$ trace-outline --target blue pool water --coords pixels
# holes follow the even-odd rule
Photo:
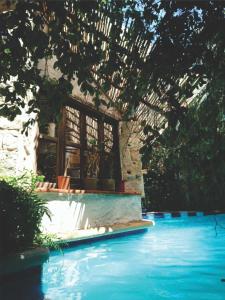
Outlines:
[[[146,233],[96,242],[87,245],[77,246],[73,248],[65,249],[63,254],[59,252],[53,252],[48,263],[44,264],[42,280],[42,291],[46,300],[143,300],[177,299],[198,300],[225,300],[225,294],[225,274],[225,227],[225,215],[218,215],[214,216],[193,217],[166,219],[156,219],[156,226],[150,229]],[[215,230],[215,217],[218,225]]]
[[[0,300],[156,300],[164,299],[195,300],[225,300],[225,215],[171,218],[166,214],[166,218],[156,219],[156,226],[144,233],[106,240],[66,249],[62,252],[52,252],[49,261],[43,265],[42,277],[39,269],[29,270],[22,274],[7,278],[0,282]]]

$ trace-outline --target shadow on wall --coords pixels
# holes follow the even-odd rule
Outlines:
[[[80,202],[70,201],[69,205],[72,212],[72,213],[71,217],[70,215],[68,219],[69,224],[68,225],[71,230],[71,224],[73,229],[88,229],[98,227],[100,226],[111,225],[111,220],[112,216],[116,216],[116,211],[109,204],[107,208],[107,202],[106,204],[104,200],[98,200],[98,203],[93,202],[91,204],[91,200],[87,202],[89,203],[84,203]],[[68,209],[67,211],[67,217],[68,215]]]
[[[67,200],[68,199],[53,200],[48,202],[48,208],[50,209],[52,216],[50,221],[47,217],[43,218],[42,226],[44,232],[53,233],[72,233],[74,230],[85,229],[104,227],[109,227],[113,224],[120,223],[127,223],[131,221],[140,220],[141,218],[141,202],[136,197],[122,198],[118,199],[107,197],[102,197],[102,199],[98,196],[82,196],[77,199]]]

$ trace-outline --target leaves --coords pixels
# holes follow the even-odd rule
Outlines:
[[[45,214],[50,217],[50,213],[46,206],[46,202],[38,197],[34,192],[36,178],[31,175],[24,174],[24,175],[20,177],[0,178],[0,220],[1,218],[0,237],[1,243],[0,254],[3,255],[27,249],[33,246],[36,239],[40,232],[40,228],[43,215]]]
[[[205,89],[194,98],[182,121],[176,129],[170,126],[165,129],[162,134],[149,145],[146,143],[142,150],[144,158],[149,165],[149,173],[145,176],[146,190],[146,195],[148,199],[149,209],[158,209],[165,210],[170,209],[183,210],[198,210],[225,209],[224,196],[225,164],[223,164],[225,152],[225,134],[224,118],[225,104],[224,100],[225,90],[225,84],[218,75],[209,83]]]
[[[212,79],[215,73],[224,75],[223,61],[224,51],[224,8],[220,3],[215,1],[189,3],[177,1],[155,1],[151,0],[119,1],[94,1],[90,2],[74,1],[46,1],[46,6],[40,1],[27,1],[19,1],[14,10],[0,15],[1,32],[0,51],[1,66],[0,71],[1,88],[6,90],[1,92],[4,102],[10,109],[0,111],[11,119],[15,118],[15,112],[20,112],[24,105],[25,91],[32,90],[34,85],[38,88],[32,92],[36,103],[32,102],[29,111],[39,111],[39,104],[38,87],[43,93],[43,88],[47,89],[44,93],[49,96],[53,115],[59,110],[65,99],[69,97],[72,89],[70,85],[71,80],[77,78],[82,92],[93,96],[93,100],[98,107],[102,97],[107,98],[107,105],[119,108],[123,112],[126,119],[133,117],[143,99],[147,99],[153,91],[156,96],[155,106],[161,110],[163,104],[164,110],[168,112],[167,116],[171,126],[176,127],[177,121],[181,122],[185,112],[179,104],[192,96],[198,81],[198,88],[202,87],[205,83]],[[44,75],[38,68],[41,57],[47,60],[54,58],[54,68],[62,75],[54,87],[54,91],[50,91],[44,83],[47,70]],[[52,102],[53,96],[59,100]],[[15,81],[8,83],[14,77]]]

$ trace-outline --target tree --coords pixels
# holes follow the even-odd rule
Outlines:
[[[146,204],[149,209],[168,210],[181,209],[198,210],[221,209],[225,208],[224,194],[225,166],[225,103],[224,99],[225,93],[225,82],[220,80],[213,80],[207,88],[207,95],[204,89],[192,102],[183,122],[179,124],[175,130],[171,127],[167,127],[159,138],[152,143],[148,158],[150,163],[149,171],[145,178],[147,199]]]
[[[5,12],[0,15],[0,25],[1,31],[0,52],[1,63],[0,76],[0,92],[3,102],[0,107],[0,114],[13,119],[27,103],[29,111],[39,112],[38,94],[40,90],[49,90],[46,81],[47,74],[42,74],[38,68],[38,63],[41,58],[47,61],[55,55],[56,61],[53,67],[61,71],[61,76],[54,88],[55,94],[60,93],[62,99],[69,97],[72,88],[70,80],[76,77],[83,93],[91,94],[97,106],[101,104],[115,106],[122,111],[125,118],[132,118],[140,104],[144,104],[152,110],[167,118],[172,126],[176,126],[178,120],[184,116],[186,109],[180,105],[184,100],[192,95],[194,88],[205,84],[206,80],[211,80],[212,72],[216,73],[216,69],[221,59],[221,52],[223,48],[224,36],[222,29],[224,25],[224,10],[223,3],[219,1],[191,1],[158,1],[154,0],[94,1],[50,1],[46,0],[32,1],[18,1],[13,10]],[[29,90],[33,93],[33,99],[26,103],[25,98]],[[151,120],[147,119],[145,131],[151,133]],[[151,140],[148,135],[146,142]]]

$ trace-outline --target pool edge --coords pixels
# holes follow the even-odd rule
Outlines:
[[[132,223],[131,226],[129,222],[126,227],[126,224],[119,224],[115,229],[114,227],[112,231],[104,232],[105,233],[92,234],[85,236],[74,237],[66,238],[62,238],[58,240],[54,241],[60,246],[65,247],[82,244],[91,243],[96,241],[114,238],[130,235],[135,234],[146,232],[149,228],[153,227],[155,223],[154,222],[153,220],[143,220],[145,219],[141,220],[141,225],[132,226]],[[122,225],[122,227],[119,226]]]

